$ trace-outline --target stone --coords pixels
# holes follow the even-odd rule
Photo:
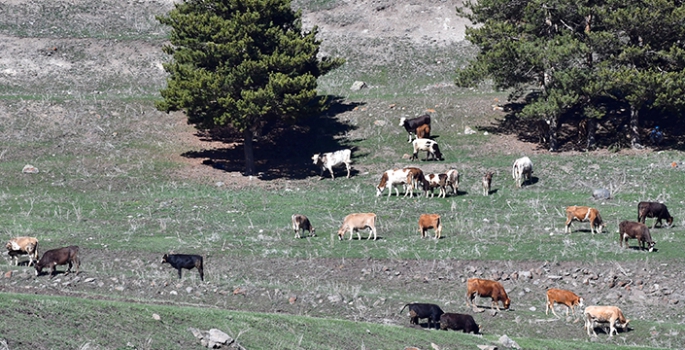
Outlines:
[[[355,81],[350,88],[350,90],[354,91],[358,91],[360,90],[368,87],[366,83],[362,81]]]
[[[492,345],[478,345],[477,347],[482,350],[497,350],[498,348],[496,346]]]
[[[466,126],[464,132],[464,134],[469,135],[474,134],[477,132],[471,128],[472,127]]]
[[[504,347],[509,348],[520,349],[520,347],[515,341],[510,338],[505,334],[506,335],[502,335],[499,339],[499,341]]]
[[[609,199],[611,198],[611,194],[609,190],[605,189],[601,188],[603,189],[595,189],[592,194],[593,198],[599,200]]]
[[[233,340],[229,335],[222,331],[218,329],[210,329],[208,333],[209,337],[209,343],[224,344],[229,344],[234,341]]]
[[[152,317],[153,319],[159,321],[161,320],[161,318],[158,314],[154,313],[153,312]]]
[[[201,331],[195,328],[191,327],[188,328],[188,329],[196,338],[200,340],[204,339],[204,337]]]
[[[39,173],[39,169],[29,164],[27,164],[23,167],[22,172],[22,173],[31,174]]]

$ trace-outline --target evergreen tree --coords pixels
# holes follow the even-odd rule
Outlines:
[[[276,119],[295,122],[302,117],[324,110],[326,101],[317,99],[317,78],[345,63],[342,59],[317,58],[321,41],[316,39],[317,27],[303,33],[301,26],[301,12],[292,10],[290,0],[186,0],[179,3],[165,16],[157,17],[160,22],[171,27],[170,44],[163,47],[163,51],[174,58],[163,66],[169,75],[166,88],[161,91],[162,99],[155,106],[162,111],[182,110],[186,113],[189,123],[202,130],[229,125],[244,134],[245,175],[254,175],[253,137],[267,121]]]

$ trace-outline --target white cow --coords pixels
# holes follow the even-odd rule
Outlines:
[[[429,156],[434,159],[443,160],[442,154],[441,153],[437,142],[431,139],[419,138],[412,141],[413,147],[413,154],[411,160],[418,159],[418,151],[426,151],[427,153],[426,160],[428,160]]]
[[[347,171],[347,178],[351,177],[350,176],[351,152],[350,148],[333,152],[329,152],[321,154],[313,154],[312,159],[314,164],[321,167],[321,173],[322,178],[325,170],[328,170],[330,173],[333,180],[334,178],[334,174],[332,168],[341,164],[345,164]]]
[[[513,165],[512,170],[512,176],[515,181],[517,187],[522,187],[522,184],[530,180],[533,172],[533,164],[531,160],[527,157],[523,157],[516,160]]]
[[[409,194],[413,197],[413,184],[412,186],[413,175],[412,171],[408,167],[403,169],[393,169],[385,171],[382,176],[379,184],[376,188],[377,192],[376,196],[380,196],[386,188],[389,190],[388,197],[392,195],[393,185],[405,185],[405,197]],[[395,192],[399,197],[399,191],[397,187],[395,187]]]
[[[455,169],[451,169],[446,172],[447,178],[446,186],[449,186],[452,190],[452,192],[456,195],[458,195],[459,184],[460,178],[460,173]]]
[[[346,232],[350,231],[350,236],[349,240],[352,240],[353,233],[356,232],[359,240],[361,240],[361,236],[358,230],[369,228],[370,232],[367,241],[373,235],[375,241],[377,237],[375,223],[376,225],[376,214],[372,213],[354,213],[346,216],[342,225],[338,232],[339,240],[343,239]]]
[[[19,261],[18,255],[28,255],[29,259],[28,265],[30,266],[38,261],[38,240],[34,237],[17,237],[11,239],[6,245],[6,249],[8,250],[8,254],[12,259],[15,265],[18,265]]]

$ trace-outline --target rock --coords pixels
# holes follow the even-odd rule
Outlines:
[[[342,301],[344,299],[339,295],[329,295],[328,298],[329,302],[334,303],[338,303]]]
[[[217,329],[210,329],[208,333],[209,337],[209,343],[224,344],[229,344],[234,341],[233,340],[229,335],[222,331]]]
[[[39,169],[29,164],[27,164],[23,167],[22,172],[22,173],[31,174],[39,173]]]
[[[530,307],[529,310],[533,312],[536,311],[536,307],[534,306]]]
[[[563,276],[555,275],[548,275],[547,278],[553,280],[553,281],[557,281],[563,278],[561,277]]]
[[[595,189],[592,194],[593,198],[597,200],[611,199],[611,194],[609,190],[605,189]]]
[[[497,309],[490,309],[489,314],[493,317],[497,315]]]
[[[502,335],[499,339],[499,341],[504,347],[509,348],[520,349],[520,347],[515,341],[510,338],[505,334],[506,335]]]
[[[86,278],[84,281],[84,283],[89,283],[95,281],[96,279],[92,277],[88,277],[90,278]]]
[[[355,81],[350,88],[350,90],[354,91],[358,91],[364,88],[366,88],[368,87],[366,83],[361,81]]]
[[[153,319],[159,321],[161,320],[161,318],[158,314],[154,313],[153,312],[152,317]]]
[[[471,128],[472,127],[466,126],[464,132],[464,134],[469,135],[474,134],[477,132]]]
[[[440,350],[440,348],[437,344],[433,343],[431,343],[431,347],[435,350]]]
[[[295,303],[297,301],[297,297],[295,296],[293,296],[289,298],[289,304],[291,304],[291,305]]]
[[[197,339],[202,340],[204,337],[201,331],[195,328],[191,327],[188,328],[188,329]]]
[[[412,156],[408,154],[404,153],[406,154],[403,154],[402,159],[411,159]]]
[[[385,126],[387,122],[384,120],[375,120],[374,123],[374,125],[379,126]]]
[[[5,278],[11,278],[12,276],[12,271],[7,271],[4,275]]]
[[[532,273],[529,271],[520,271],[518,275],[522,278],[532,279]]]
[[[492,345],[478,345],[477,347],[482,350],[497,350],[498,348],[496,346]]]

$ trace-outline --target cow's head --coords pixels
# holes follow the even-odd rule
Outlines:
[[[581,298],[579,298],[578,305],[581,309],[584,305],[584,300],[581,296]]]
[[[648,242],[648,250],[649,252],[653,252],[654,248],[656,242],[652,241],[653,242]]]
[[[671,225],[672,227],[673,221],[674,220],[672,216],[669,216],[667,220],[667,224],[670,228]]]
[[[504,308],[508,310],[510,307],[510,300],[509,298],[505,298],[503,302]]]
[[[168,261],[167,262],[168,257],[168,254],[164,254],[162,258],[161,263],[167,263]]]
[[[444,160],[444,159],[441,152],[440,153],[439,147],[437,143],[435,143],[430,147],[432,148],[432,152],[438,160]]]
[[[321,164],[321,158],[320,154],[314,154],[311,159],[313,160],[313,164],[317,165]]]
[[[406,121],[406,119],[407,118],[403,117],[401,118],[400,119],[399,126],[404,126]]]
[[[346,231],[346,227],[344,224],[338,231],[338,236],[339,240],[343,240]]]
[[[38,262],[37,261],[34,265],[35,271],[36,276],[40,276],[40,273],[41,275],[43,269],[43,265]]]

